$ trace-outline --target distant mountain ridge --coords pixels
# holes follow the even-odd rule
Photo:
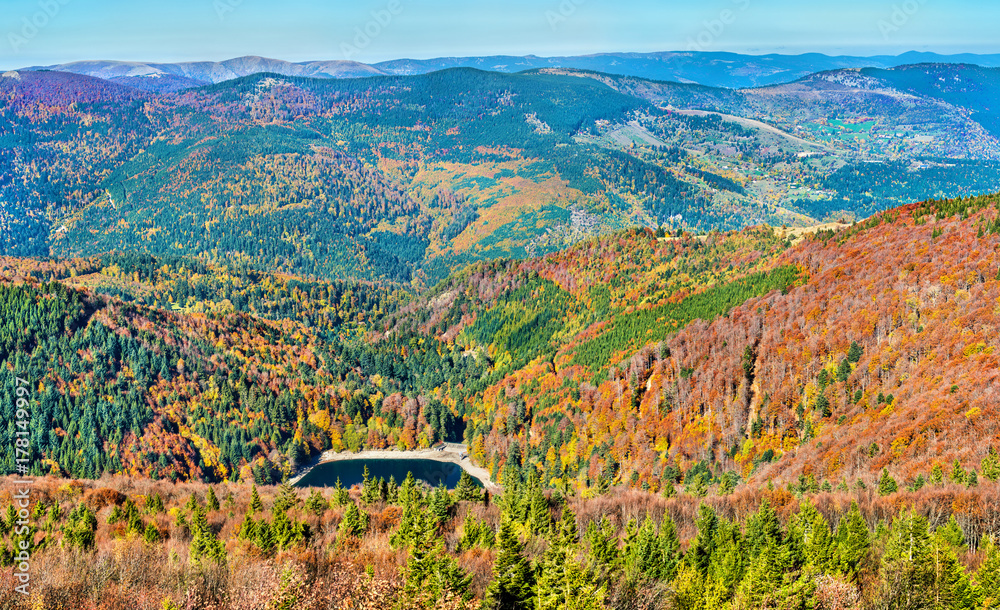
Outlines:
[[[1000,67],[1000,55],[980,55],[974,54],[942,55],[934,53],[910,52],[895,56],[829,56],[817,53],[794,55],[769,54],[760,56],[718,52],[662,52],[658,53],[610,53],[581,56],[550,57],[524,56],[449,57],[421,60],[401,59],[369,64],[343,60],[291,62],[254,56],[246,56],[219,62],[210,61],[171,63],[110,61],[83,61],[47,66],[28,67],[22,70],[49,70],[71,72],[161,90],[173,90],[202,84],[215,83],[263,72],[294,76],[321,78],[353,78],[384,75],[419,75],[450,68],[465,67],[508,73],[552,67],[592,70],[609,74],[730,88],[758,87],[788,82],[819,72],[847,68],[888,68],[915,63],[965,63],[988,67]]]

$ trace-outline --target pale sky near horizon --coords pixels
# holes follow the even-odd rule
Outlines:
[[[577,55],[606,52],[646,52],[690,49],[695,41],[702,50],[757,54],[814,52],[857,55],[896,54],[911,50],[945,53],[1000,53],[1000,38],[994,31],[1000,20],[1000,3],[968,0],[715,0],[700,2],[673,0],[466,0],[462,2],[443,0],[69,0],[0,0],[0,68],[5,69],[91,59],[158,61],[221,60],[244,55],[258,55],[288,60],[349,59],[370,63],[391,59],[491,55]]]

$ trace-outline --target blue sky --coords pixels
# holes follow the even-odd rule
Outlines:
[[[463,0],[351,0],[0,0],[0,69],[51,64],[84,59],[108,59],[158,61],[219,60],[253,54],[295,61],[348,58],[368,62],[405,57],[419,58],[502,54],[571,55],[615,51],[652,52],[694,48],[751,53],[895,54],[906,51],[1000,53],[1000,38],[994,31],[1000,20],[1000,3],[977,0],[714,0],[699,2],[675,0]]]

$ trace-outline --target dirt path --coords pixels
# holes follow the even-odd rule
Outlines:
[[[818,148],[829,151],[833,150],[828,146],[818,143],[809,141],[781,130],[768,124],[752,119],[710,111],[694,110],[687,110],[671,109],[674,113],[691,116],[697,116],[716,115],[726,121],[733,122],[747,127],[751,127],[772,133],[809,147]]]
[[[368,450],[357,453],[326,451],[320,457],[305,468],[294,478],[290,479],[290,483],[294,485],[316,466],[325,463],[348,460],[380,459],[384,460],[403,459],[423,459],[457,464],[473,477],[480,481],[485,488],[492,493],[498,492],[500,488],[491,481],[489,471],[472,464],[470,458],[461,456],[467,455],[466,445],[448,442],[443,450],[425,449],[408,451],[392,450]]]

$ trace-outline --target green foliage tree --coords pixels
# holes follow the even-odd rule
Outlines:
[[[869,530],[860,512],[857,502],[853,502],[846,516],[842,518],[837,528],[835,541],[836,547],[836,561],[840,572],[851,578],[856,578],[861,568],[861,563],[868,554],[871,542]]]
[[[534,574],[523,552],[523,547],[516,534],[514,525],[509,518],[503,518],[497,537],[497,554],[492,571],[493,578],[486,590],[482,604],[483,610],[524,610],[531,607],[533,600]]]
[[[898,485],[894,478],[889,475],[887,469],[883,469],[878,484],[878,491],[880,496],[885,496],[898,492]]]
[[[219,510],[220,506],[218,499],[214,491],[213,487],[209,486],[206,493],[206,507],[209,512]]]
[[[224,545],[209,525],[204,508],[199,506],[194,511],[191,524],[192,538],[190,545],[190,553],[192,561],[199,563],[206,561],[211,561],[223,565],[226,561],[226,551]]]
[[[344,516],[339,525],[339,531],[342,536],[353,537],[357,537],[363,535],[367,530],[369,522],[369,516],[366,512],[359,509],[357,505],[352,502],[350,502]]]
[[[578,535],[575,514],[565,505],[558,528],[554,529],[549,541],[549,546],[542,559],[537,578],[534,609],[539,610],[597,610],[604,607],[605,590],[592,580],[576,557]]]

